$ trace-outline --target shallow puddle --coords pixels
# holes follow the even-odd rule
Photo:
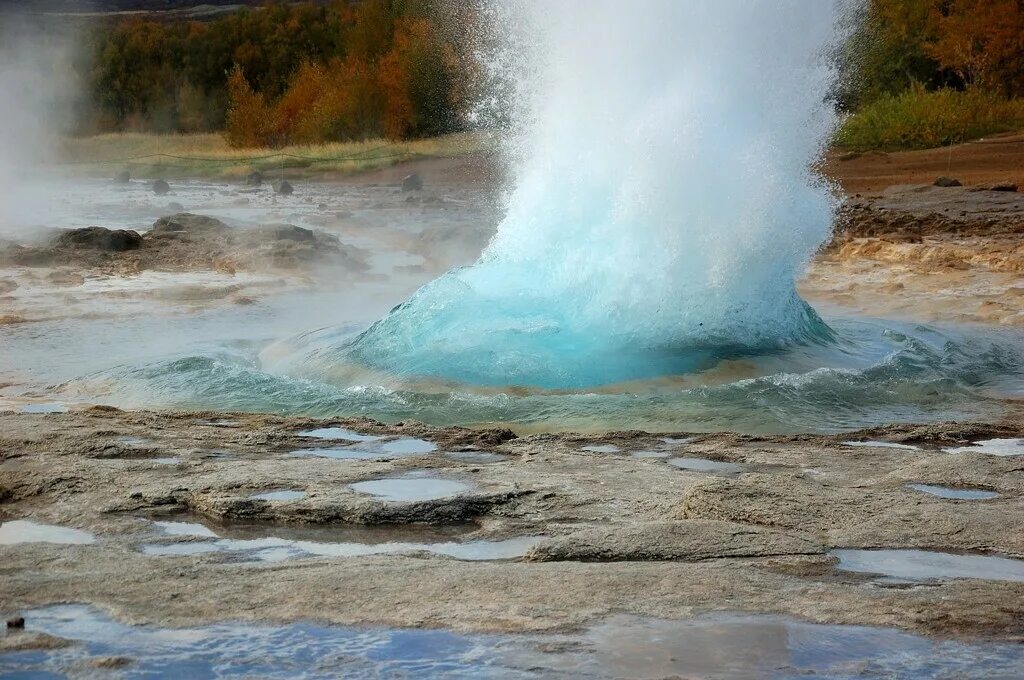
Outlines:
[[[729,474],[738,474],[744,469],[742,465],[721,461],[716,461],[698,458],[688,458],[679,457],[669,460],[669,464],[679,468],[693,471]]]
[[[305,498],[307,494],[303,491],[283,490],[274,491],[256,494],[248,498],[255,500],[261,500],[275,502],[282,502],[299,500]]]
[[[578,633],[526,634],[466,634],[443,630],[335,626],[302,622],[275,626],[229,622],[186,628],[123,624],[85,605],[59,605],[22,612],[28,629],[79,642],[69,648],[0,654],[0,677],[61,677],[72,668],[85,669],[91,660],[121,656],[131,660],[125,671],[139,677],[306,678],[377,677],[473,679],[480,678],[633,678],[698,677],[716,680],[765,678],[773,680],[810,677],[832,680],[862,678],[965,678],[969,680],[1018,677],[1023,652],[1015,644],[936,640],[885,628],[810,624],[783,617],[748,615],[713,615],[679,622],[617,615]]]
[[[887,448],[905,450],[921,450],[916,446],[892,442],[867,440],[868,441],[844,441],[842,445],[853,447],[882,448]]]
[[[590,445],[581,447],[581,450],[589,452],[600,453],[617,453],[621,451],[620,447],[612,444],[606,444],[602,445]]]
[[[27,543],[80,544],[90,544],[95,542],[95,537],[92,533],[81,530],[53,525],[42,524],[26,520],[4,521],[0,526],[0,545],[13,545]]]
[[[47,403],[26,404],[21,406],[21,412],[28,414],[44,414],[63,413],[69,411],[68,407],[61,403],[57,402]]]
[[[437,450],[437,446],[433,443],[425,440],[419,439],[404,438],[386,442],[381,447],[384,452],[390,454],[407,455],[431,453]]]
[[[364,435],[354,431],[339,427],[330,427],[310,430],[299,432],[298,435],[302,437],[312,438],[326,440],[340,440],[358,442],[367,442],[380,440],[381,436],[369,435]]]
[[[838,568],[847,571],[883,575],[891,578],[913,581],[960,578],[1007,581],[1024,581],[1024,561],[1004,557],[984,555],[966,555],[911,549],[871,550],[839,549],[831,552],[840,560]]]
[[[512,459],[506,455],[497,453],[480,451],[460,451],[458,452],[449,452],[445,454],[446,457],[460,462],[482,464],[487,464],[505,462]]]
[[[645,450],[641,451],[636,451],[631,453],[631,456],[638,459],[663,459],[671,457],[673,454],[667,451],[654,451]]]
[[[370,495],[381,500],[399,502],[409,502],[435,500],[452,497],[469,491],[473,488],[467,484],[455,480],[426,477],[397,477],[371,480],[349,484],[350,488],[357,492]]]
[[[998,497],[1000,494],[996,492],[977,489],[967,489],[924,484],[908,484],[907,488],[942,498],[960,500],[985,500]]]
[[[201,523],[178,521],[160,521],[153,524],[165,537],[191,537],[198,540],[170,542],[151,542],[140,546],[144,554],[156,556],[193,555],[208,553],[233,553],[247,560],[271,562],[308,557],[355,557],[384,554],[404,554],[424,552],[469,561],[506,560],[520,558],[542,539],[533,536],[519,537],[503,540],[454,540],[480,528],[476,524],[462,523],[441,527],[422,525],[376,526],[341,525],[281,526],[277,525],[230,523],[212,528]]]
[[[327,448],[314,448],[292,451],[289,455],[300,457],[319,457],[343,460],[378,460],[410,456],[426,455],[437,450],[436,445],[431,442],[420,439],[404,438],[385,441],[380,441],[381,437],[374,437],[350,445]],[[342,436],[334,439],[344,439]]]
[[[971,446],[943,449],[948,453],[976,453],[1000,456],[1024,456],[1024,439],[993,439],[977,441]]]

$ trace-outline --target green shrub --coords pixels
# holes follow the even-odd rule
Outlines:
[[[845,119],[838,132],[835,140],[838,146],[855,151],[917,149],[938,147],[979,138],[989,134],[1024,128],[1024,99],[1009,99],[975,90],[961,91],[946,89],[929,92],[920,87],[914,87],[900,94],[882,97]]]

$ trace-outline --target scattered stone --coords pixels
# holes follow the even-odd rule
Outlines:
[[[121,252],[138,249],[142,244],[143,240],[140,234],[131,230],[112,230],[102,227],[88,227],[66,231],[61,234],[54,240],[53,245],[58,248],[85,249],[94,249],[107,252]]]
[[[258,171],[253,171],[247,176],[246,181],[247,186],[261,186],[264,180],[264,177],[262,173]]]
[[[279,195],[290,195],[294,193],[294,188],[287,180],[281,180],[273,183],[274,192]]]
[[[115,174],[114,178],[114,182],[120,184],[128,184],[131,178],[129,170],[123,170]]]
[[[133,664],[135,660],[130,657],[120,656],[111,656],[107,657],[101,657],[91,660],[90,666],[99,669],[106,669],[113,670],[125,668]]]
[[[24,629],[25,625],[25,620],[22,616],[17,616],[6,620],[6,627],[9,629]]]
[[[963,185],[959,180],[945,176],[941,176],[934,181],[934,186],[948,188],[955,187],[959,187]]]
[[[404,178],[401,185],[402,191],[418,191],[423,189],[423,181],[419,174],[413,173]]]
[[[275,240],[283,240],[301,242],[311,242],[316,240],[316,235],[312,230],[292,225],[285,224],[268,227],[261,231]]]
[[[172,202],[168,204],[167,209],[175,213],[179,213],[184,212],[184,208],[182,204],[177,202]]]
[[[181,212],[173,215],[160,218],[153,225],[150,233],[185,232],[193,234],[225,233],[230,231],[230,227],[218,219],[207,216]]]
[[[164,180],[157,180],[153,182],[152,187],[153,192],[157,195],[164,195],[170,192],[170,185]]]

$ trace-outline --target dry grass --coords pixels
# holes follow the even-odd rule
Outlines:
[[[977,139],[990,134],[1024,128],[1024,99],[1009,100],[977,91],[943,90],[928,92],[920,88],[914,88],[898,95],[882,98],[846,119],[836,137],[838,146],[854,151],[922,149],[939,147]]]
[[[427,139],[394,142],[383,140],[277,148],[232,149],[220,134],[159,135],[134,133],[119,133],[64,140],[63,161],[91,172],[109,174],[126,168],[136,177],[238,177],[255,170],[265,171],[287,169],[291,175],[312,175],[324,173],[346,174],[390,166],[402,161],[420,157],[453,157],[480,152],[489,148],[486,134],[462,133]]]

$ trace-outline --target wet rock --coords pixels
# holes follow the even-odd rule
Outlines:
[[[109,670],[123,669],[135,663],[133,658],[122,656],[109,656],[96,658],[91,660],[90,665],[95,668]]]
[[[129,170],[123,170],[114,174],[114,182],[120,184],[129,184],[131,176]]]
[[[949,188],[962,186],[962,184],[959,180],[945,176],[941,176],[934,181],[933,185],[937,187]]]
[[[264,178],[263,174],[258,171],[253,171],[247,176],[246,181],[247,186],[260,186],[263,184]]]
[[[7,653],[56,650],[73,645],[70,640],[32,631],[18,631],[18,634],[9,634],[0,636],[0,653]]]
[[[273,189],[276,194],[281,195],[290,195],[294,193],[294,188],[287,180],[280,180],[273,183]]]
[[[401,186],[402,191],[418,191],[423,189],[423,181],[419,174],[414,173],[403,178]]]
[[[300,242],[311,242],[316,241],[316,235],[312,230],[292,225],[276,225],[259,230],[273,240],[282,240]]]
[[[170,192],[170,187],[168,183],[164,180],[157,180],[152,183],[151,187],[153,192],[157,195],[164,195]]]
[[[143,242],[142,237],[137,232],[129,230],[112,230],[102,227],[88,227],[68,231],[59,235],[52,244],[57,248],[80,249],[93,249],[108,252],[122,252],[140,248]]]
[[[186,232],[192,234],[203,234],[226,233],[232,229],[216,218],[188,213],[176,213],[178,214],[160,218],[154,223],[150,233],[155,234],[173,232]]]
[[[168,204],[167,209],[175,213],[180,213],[184,212],[184,208],[182,204],[177,202],[172,202]]]
[[[13,617],[6,620],[6,627],[9,629],[24,629],[25,625],[25,619],[20,616],[16,616],[18,617]]]
[[[654,522],[621,527],[597,527],[575,532],[567,536],[550,539],[531,550],[526,557],[532,561],[645,561],[674,560],[694,561],[717,558],[756,557],[821,554],[827,550],[824,546],[806,538],[778,531],[723,521],[704,520]]]
[[[1002,181],[998,182],[982,184],[972,187],[971,191],[984,191],[1003,192],[1014,193],[1018,191],[1018,184],[1010,181]]]

